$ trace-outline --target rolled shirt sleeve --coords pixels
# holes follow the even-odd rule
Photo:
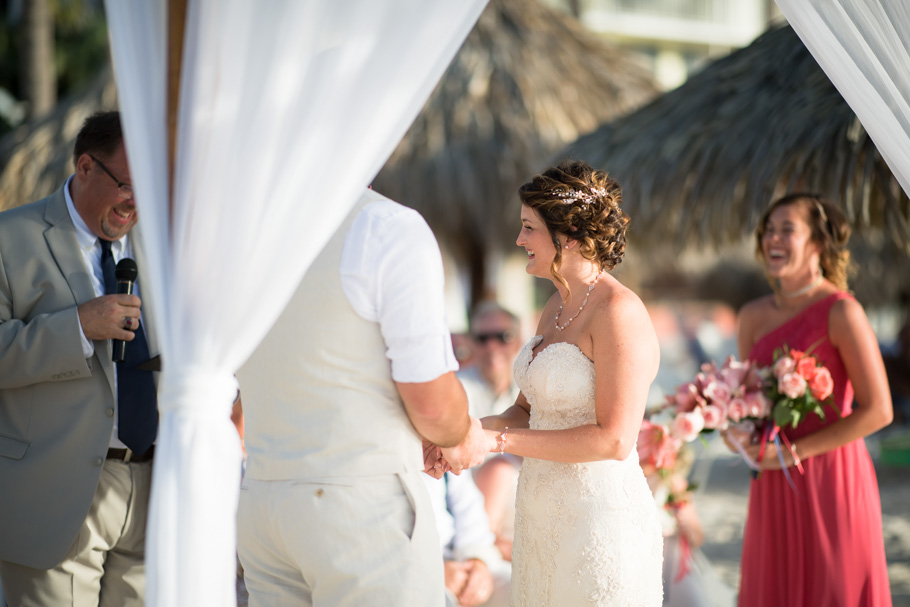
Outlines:
[[[387,348],[386,355],[390,359],[393,379],[398,382],[427,382],[458,368],[446,319],[444,301],[444,276],[441,255],[434,235],[422,217],[415,211],[370,191],[366,195],[375,197],[376,201],[366,206],[355,219],[345,241],[340,270],[343,289],[355,312],[366,320],[378,323]]]

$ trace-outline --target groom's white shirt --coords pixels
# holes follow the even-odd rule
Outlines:
[[[238,513],[239,549],[251,596],[263,604],[369,605],[442,605],[444,599],[440,549],[423,480],[421,438],[408,417],[394,382],[427,382],[457,368],[444,316],[441,255],[429,227],[417,213],[368,190],[307,271],[284,312],[237,375],[243,396],[248,460]]]
[[[277,322],[237,374],[244,403],[247,477],[262,480],[307,479],[352,475],[392,474],[423,469],[421,440],[407,416],[394,382],[427,382],[457,368],[444,313],[442,257],[431,231],[419,214],[368,189],[311,266]]]
[[[439,250],[435,239],[422,217],[416,212],[370,191],[363,196],[375,199],[357,215],[345,240],[341,260],[340,272],[343,290],[354,311],[365,320],[378,323],[392,364],[392,378],[399,382],[427,382],[458,368],[445,315],[443,273],[439,256],[426,253]]]

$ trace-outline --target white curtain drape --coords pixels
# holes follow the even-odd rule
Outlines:
[[[781,11],[832,82],[856,114],[905,192],[910,193],[910,2],[906,0],[776,0]]]
[[[159,387],[160,422],[147,541],[148,604],[154,606],[235,605],[234,600],[235,519],[241,457],[239,443],[229,417],[236,386],[233,373],[244,362],[284,308],[306,268],[400,140],[476,20],[487,1],[429,2],[422,0],[189,0],[179,106],[173,218],[168,218],[165,106],[166,0],[136,2],[106,1],[113,60],[140,220],[141,237],[150,259],[150,276],[141,277],[163,320],[159,329],[163,366]]]

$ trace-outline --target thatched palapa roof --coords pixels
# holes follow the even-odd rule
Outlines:
[[[6,134],[0,141],[0,211],[39,199],[50,194],[60,187],[73,171],[72,155],[75,139],[85,119],[93,113],[102,109],[117,109],[116,92],[110,68],[104,68],[85,89],[60,102],[49,115],[36,121],[31,121]]]
[[[407,134],[373,184],[376,190],[422,212],[442,242],[473,269],[475,284],[483,270],[483,256],[492,250],[512,250],[519,223],[518,187],[546,166],[557,150],[605,121],[631,111],[657,94],[653,77],[639,56],[604,43],[570,16],[532,0],[492,0]]]
[[[671,241],[677,245],[731,242],[752,231],[762,211],[773,198],[789,191],[817,191],[840,203],[855,226],[884,228],[891,242],[910,251],[910,202],[852,111],[791,28],[786,26],[768,31],[749,46],[716,61],[676,89],[634,113],[606,125],[577,141],[561,152],[607,170],[624,186],[624,207],[633,218],[633,238],[654,243]]]

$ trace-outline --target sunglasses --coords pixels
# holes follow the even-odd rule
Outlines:
[[[501,344],[507,344],[512,342],[516,338],[512,331],[502,331],[498,332],[492,332],[476,334],[472,337],[479,345],[486,345],[487,342],[491,340],[497,340]]]

